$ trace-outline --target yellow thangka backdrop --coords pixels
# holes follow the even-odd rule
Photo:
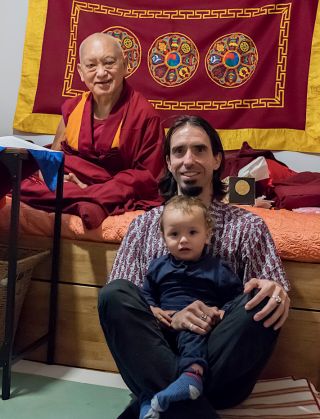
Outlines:
[[[320,15],[319,0],[283,0],[256,0],[253,8],[250,0],[242,1],[239,8],[239,0],[208,0],[197,2],[186,0],[179,2],[179,10],[168,0],[156,0],[150,3],[143,0],[30,0],[20,88],[13,128],[21,131],[54,134],[60,118],[60,107],[65,99],[82,93],[85,89],[76,71],[79,45],[85,37],[94,32],[106,32],[118,38],[129,57],[128,83],[144,94],[161,115],[166,127],[177,114],[198,114],[207,119],[220,132],[225,149],[239,149],[245,140],[254,148],[315,152],[320,153]]]

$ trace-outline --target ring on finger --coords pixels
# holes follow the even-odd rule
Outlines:
[[[278,295],[272,295],[271,298],[273,298],[276,302],[279,306],[280,305],[282,301],[282,298]]]
[[[190,321],[189,328],[189,330],[192,331],[194,327],[194,323],[193,325]]]
[[[203,319],[205,321],[206,320],[208,316],[203,312],[202,313],[200,317],[202,321]]]

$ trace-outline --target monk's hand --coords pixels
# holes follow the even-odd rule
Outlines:
[[[150,308],[153,314],[158,321],[164,325],[168,327],[170,327],[171,326],[172,316],[175,312],[174,310],[162,310],[161,308],[153,306],[150,306]]]
[[[223,315],[221,310],[216,307],[210,307],[205,304],[201,301],[197,300],[186,307],[180,311],[176,312],[172,318],[171,327],[176,330],[189,330],[197,334],[204,335],[211,331],[216,324],[220,321]]]
[[[80,187],[81,189],[85,189],[88,185],[80,181],[78,177],[74,174],[72,173],[68,173],[70,174],[64,175],[64,181],[66,182],[70,182],[74,183]]]
[[[259,289],[258,293],[245,305],[245,309],[249,310],[255,307],[266,298],[268,298],[267,304],[258,312],[254,315],[253,319],[256,321],[263,321],[263,325],[267,328],[272,326],[274,330],[279,329],[284,323],[288,317],[290,304],[290,299],[287,293],[280,284],[271,280],[253,278],[245,284],[244,291],[245,293],[249,293],[254,289]],[[270,316],[268,319],[264,320],[269,314]]]

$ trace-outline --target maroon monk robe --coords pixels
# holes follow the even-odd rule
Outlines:
[[[146,210],[159,205],[162,201],[158,194],[157,180],[164,165],[162,155],[163,131],[160,125],[160,119],[148,101],[139,93],[135,91],[125,82],[121,96],[106,120],[93,122],[92,104],[93,100],[90,94],[87,100],[83,112],[78,142],[78,151],[71,147],[66,141],[62,143],[62,149],[65,153],[65,173],[73,173],[89,187],[83,189],[71,182],[65,182],[63,198],[63,212],[80,216],[88,229],[98,227],[106,216],[141,209]],[[44,183],[34,178],[29,178],[22,183],[21,200],[35,208],[50,211],[54,210],[54,194],[49,191]],[[80,96],[73,99],[67,100],[62,107],[63,117],[66,127],[70,114],[81,100]],[[121,128],[118,147],[114,147],[114,140],[120,124]]]

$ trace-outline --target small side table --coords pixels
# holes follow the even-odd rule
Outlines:
[[[4,164],[9,173],[12,187],[12,201],[9,240],[8,278],[7,297],[5,320],[5,330],[4,341],[0,350],[0,367],[3,366],[2,385],[2,399],[6,400],[10,398],[11,381],[11,368],[13,363],[21,359],[29,352],[35,349],[46,342],[48,343],[47,356],[47,364],[53,364],[54,360],[56,322],[58,289],[61,219],[62,200],[63,190],[63,160],[58,170],[54,231],[52,255],[50,299],[49,312],[48,333],[38,339],[21,350],[17,353],[13,353],[14,329],[15,295],[18,241],[19,216],[20,206],[20,190],[22,167],[30,159],[30,155],[26,149],[12,148],[8,148],[0,153],[0,164]]]

